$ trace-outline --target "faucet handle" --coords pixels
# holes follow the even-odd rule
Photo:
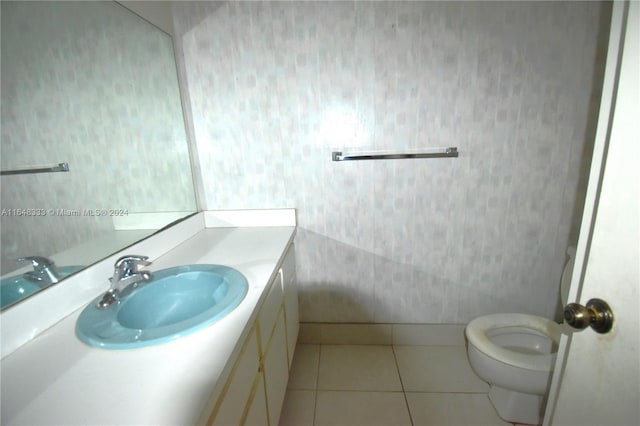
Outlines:
[[[47,268],[55,265],[55,262],[45,257],[39,256],[27,256],[16,259],[17,262],[23,262],[30,261],[35,271],[39,272]]]
[[[114,267],[116,270],[121,272],[121,276],[126,276],[138,272],[138,266],[149,266],[152,262],[147,261],[149,256],[135,255],[125,255],[120,258],[115,262]]]
[[[134,255],[125,255],[118,259],[114,265],[114,275],[109,279],[110,283],[110,287],[101,300],[96,306],[99,309],[106,309],[121,298],[129,294],[139,286],[139,282],[144,281],[149,281],[153,276],[151,272],[147,271],[139,271],[137,266],[146,266],[152,264],[148,261],[148,256]]]
[[[27,256],[16,259],[17,262],[22,262],[30,261],[33,267],[33,271],[27,272],[23,276],[31,281],[38,283],[52,284],[56,283],[61,279],[61,275],[58,271],[55,265],[55,262],[45,257],[39,256]]]

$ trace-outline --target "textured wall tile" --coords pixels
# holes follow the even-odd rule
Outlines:
[[[596,3],[482,2],[282,2],[227,4],[205,13],[176,5],[177,22],[182,34],[199,150],[203,168],[208,208],[270,207],[297,206],[300,230],[297,247],[302,319],[306,321],[447,322],[460,323],[482,314],[509,310],[552,316],[571,223],[585,140],[596,53],[600,5]],[[458,146],[462,155],[456,159],[331,163],[330,152],[337,149],[414,149]]]

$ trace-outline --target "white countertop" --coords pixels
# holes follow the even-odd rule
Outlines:
[[[42,424],[84,425],[101,424],[193,424],[197,422],[204,406],[211,396],[218,393],[230,368],[227,361],[234,355],[254,318],[265,287],[277,272],[277,268],[295,233],[295,226],[244,228],[211,228],[203,230],[157,259],[147,268],[152,271],[185,264],[208,263],[229,265],[243,273],[249,282],[249,291],[242,303],[224,318],[203,330],[170,343],[132,350],[105,350],[87,346],[74,337],[75,322],[82,309],[77,310],[29,342],[2,359],[2,389],[1,424]]]

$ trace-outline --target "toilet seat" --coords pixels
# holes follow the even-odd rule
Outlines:
[[[548,319],[532,315],[522,314],[493,314],[476,318],[467,325],[465,333],[470,343],[481,352],[497,361],[527,370],[540,371],[552,371],[555,354],[534,355],[521,353],[504,348],[492,342],[487,335],[489,331],[499,328],[507,327],[512,328],[523,328],[532,330],[542,333],[557,343],[560,336],[560,325]]]

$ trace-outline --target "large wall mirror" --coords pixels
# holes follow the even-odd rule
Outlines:
[[[1,242],[2,308],[7,308],[70,274],[146,237],[166,225],[195,212],[197,208],[171,36],[157,28],[116,2],[73,2],[57,1],[45,2],[1,1],[1,178]],[[57,280],[47,276],[46,259],[55,262]],[[42,171],[62,163],[68,164],[68,171]]]

